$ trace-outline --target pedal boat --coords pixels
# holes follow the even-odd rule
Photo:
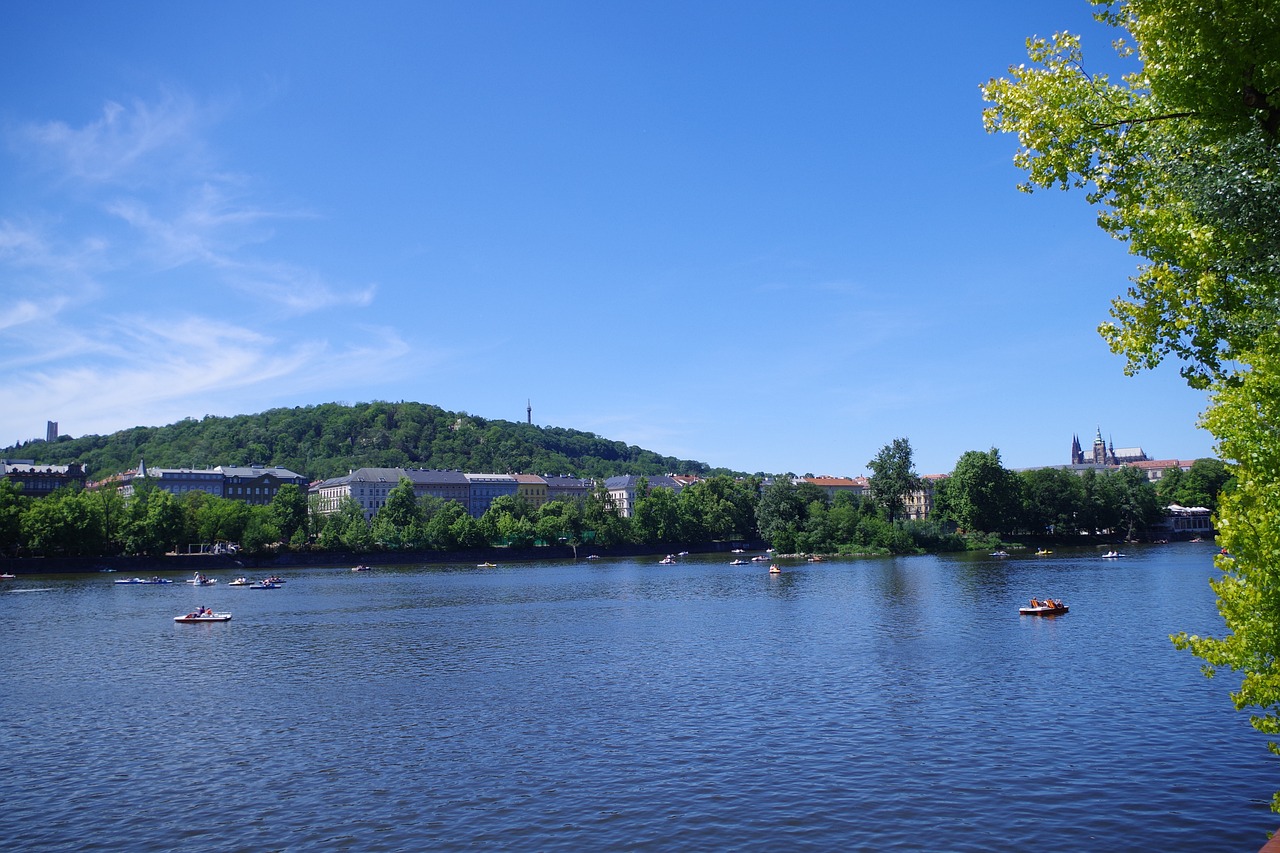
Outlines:
[[[232,618],[232,613],[221,613],[211,612],[203,614],[204,615],[194,612],[183,615],[174,617],[174,621],[178,623],[195,623],[218,622],[226,622]]]

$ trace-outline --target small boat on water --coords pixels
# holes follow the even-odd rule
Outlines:
[[[591,554],[586,556],[585,560],[596,560],[600,559],[600,556],[596,554]]]
[[[811,555],[807,557],[807,562],[813,563],[820,562],[824,562],[825,558],[820,555]]]
[[[371,570],[371,567],[361,564],[351,568],[351,572],[366,572]]]
[[[16,579],[16,575],[11,573],[0,573],[0,580],[5,580]]]
[[[482,568],[495,568],[496,564],[489,562],[483,562],[485,563],[477,564],[477,567]]]
[[[748,561],[741,559],[733,559],[728,565],[735,566],[748,565],[749,563]]]
[[[767,562],[770,558],[766,555],[756,555],[751,557],[751,562]]]
[[[769,570],[770,574],[777,574],[782,573],[782,569],[776,564],[771,564]]]
[[[146,579],[135,577],[128,579],[118,579],[113,582],[118,585],[141,585],[164,584],[170,584],[173,582],[169,579],[154,577]]]
[[[1051,616],[1063,614],[1068,612],[1068,607],[1063,601],[1051,599],[1041,600],[1032,598],[1028,606],[1019,607],[1019,615],[1044,616]]]
[[[745,553],[745,550],[741,548],[735,548],[730,552],[736,554],[740,554]]]
[[[193,578],[188,580],[187,583],[199,586],[209,586],[217,584],[217,580],[206,577],[201,573],[197,572]]]
[[[992,557],[1002,558],[1010,556],[1008,552],[1002,549],[988,554]]]
[[[1035,556],[1047,556],[1053,554],[1053,550],[1040,549],[1035,552]]]
[[[658,562],[659,564],[666,565],[674,564],[676,561],[672,555],[668,555]]]
[[[1103,554],[1102,557],[1104,559],[1112,559],[1121,558],[1127,556],[1123,553],[1118,552],[1114,550],[1109,550],[1108,552]]]
[[[184,615],[174,617],[174,622],[183,623],[226,622],[232,618],[232,614],[228,612],[222,613],[217,613],[208,608],[201,607],[197,610]]]
[[[262,580],[253,583],[248,586],[249,589],[280,589],[280,584],[267,580]]]
[[[249,586],[249,581],[244,577],[239,577],[232,581],[228,582],[228,586]]]

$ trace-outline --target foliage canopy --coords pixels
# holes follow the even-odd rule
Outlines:
[[[162,427],[136,427],[104,436],[65,437],[53,443],[33,442],[0,450],[0,457],[39,456],[39,462],[51,464],[83,463],[94,478],[135,468],[142,458],[151,467],[213,467],[219,465],[280,465],[314,480],[337,476],[359,467],[409,467],[601,477],[623,474],[696,474],[734,473],[695,461],[678,459],[577,430],[487,419],[414,402],[373,402],[350,405],[335,403],[269,410],[258,414],[190,419]]]
[[[1099,210],[1098,223],[1143,260],[1127,294],[1112,302],[1112,319],[1099,329],[1131,373],[1175,356],[1188,383],[1213,392],[1203,423],[1213,433],[1237,483],[1222,499],[1217,522],[1221,540],[1233,556],[1218,558],[1222,576],[1213,583],[1228,634],[1220,638],[1176,634],[1173,642],[1205,660],[1207,675],[1224,668],[1242,672],[1242,685],[1232,696],[1238,708],[1258,708],[1251,722],[1266,734],[1280,734],[1280,588],[1280,436],[1274,427],[1280,414],[1280,126],[1280,3],[1275,0],[1218,0],[1195,4],[1171,0],[1093,0],[1099,19],[1126,34],[1116,42],[1120,58],[1137,66],[1118,81],[1086,71],[1079,37],[1065,33],[1027,40],[1031,64],[984,85],[986,128],[1019,136],[1015,162],[1029,177],[1023,187],[1082,187]]]

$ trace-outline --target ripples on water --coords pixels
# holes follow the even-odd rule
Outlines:
[[[295,570],[282,590],[190,587],[115,587],[109,575],[19,579],[0,589],[0,635],[5,651],[0,733],[5,767],[0,835],[8,849],[167,850],[187,843],[227,850],[610,849],[866,849],[1020,850],[1041,846],[1105,850],[1256,850],[1280,821],[1266,806],[1280,778],[1263,742],[1227,699],[1231,679],[1203,680],[1194,659],[1171,649],[1169,632],[1220,630],[1207,580],[1213,573],[1209,546],[1173,545],[1136,551],[1128,561],[1103,561],[1085,549],[1049,558],[933,557],[799,564],[780,577],[708,556],[665,568],[646,560],[472,569],[404,567],[357,574],[331,569]],[[1065,597],[1072,612],[1055,620],[1018,617],[1015,608],[1031,595]],[[171,617],[200,602],[236,613],[228,624],[176,625]]]

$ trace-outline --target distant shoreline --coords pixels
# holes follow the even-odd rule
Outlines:
[[[559,561],[575,559],[575,549],[570,546],[542,546],[519,549],[498,547],[452,551],[425,550],[356,552],[344,551],[322,551],[286,552],[274,556],[252,557],[241,555],[191,555],[92,557],[42,557],[0,558],[0,570],[20,576],[26,575],[113,572],[140,574],[247,569],[276,569],[310,566],[396,565],[410,563],[485,563]],[[692,544],[673,544],[617,545],[604,547],[581,545],[576,550],[576,559],[582,560],[591,555],[606,557],[632,557],[673,553],[730,553],[733,548],[764,552],[766,544],[758,542],[733,541]]]

